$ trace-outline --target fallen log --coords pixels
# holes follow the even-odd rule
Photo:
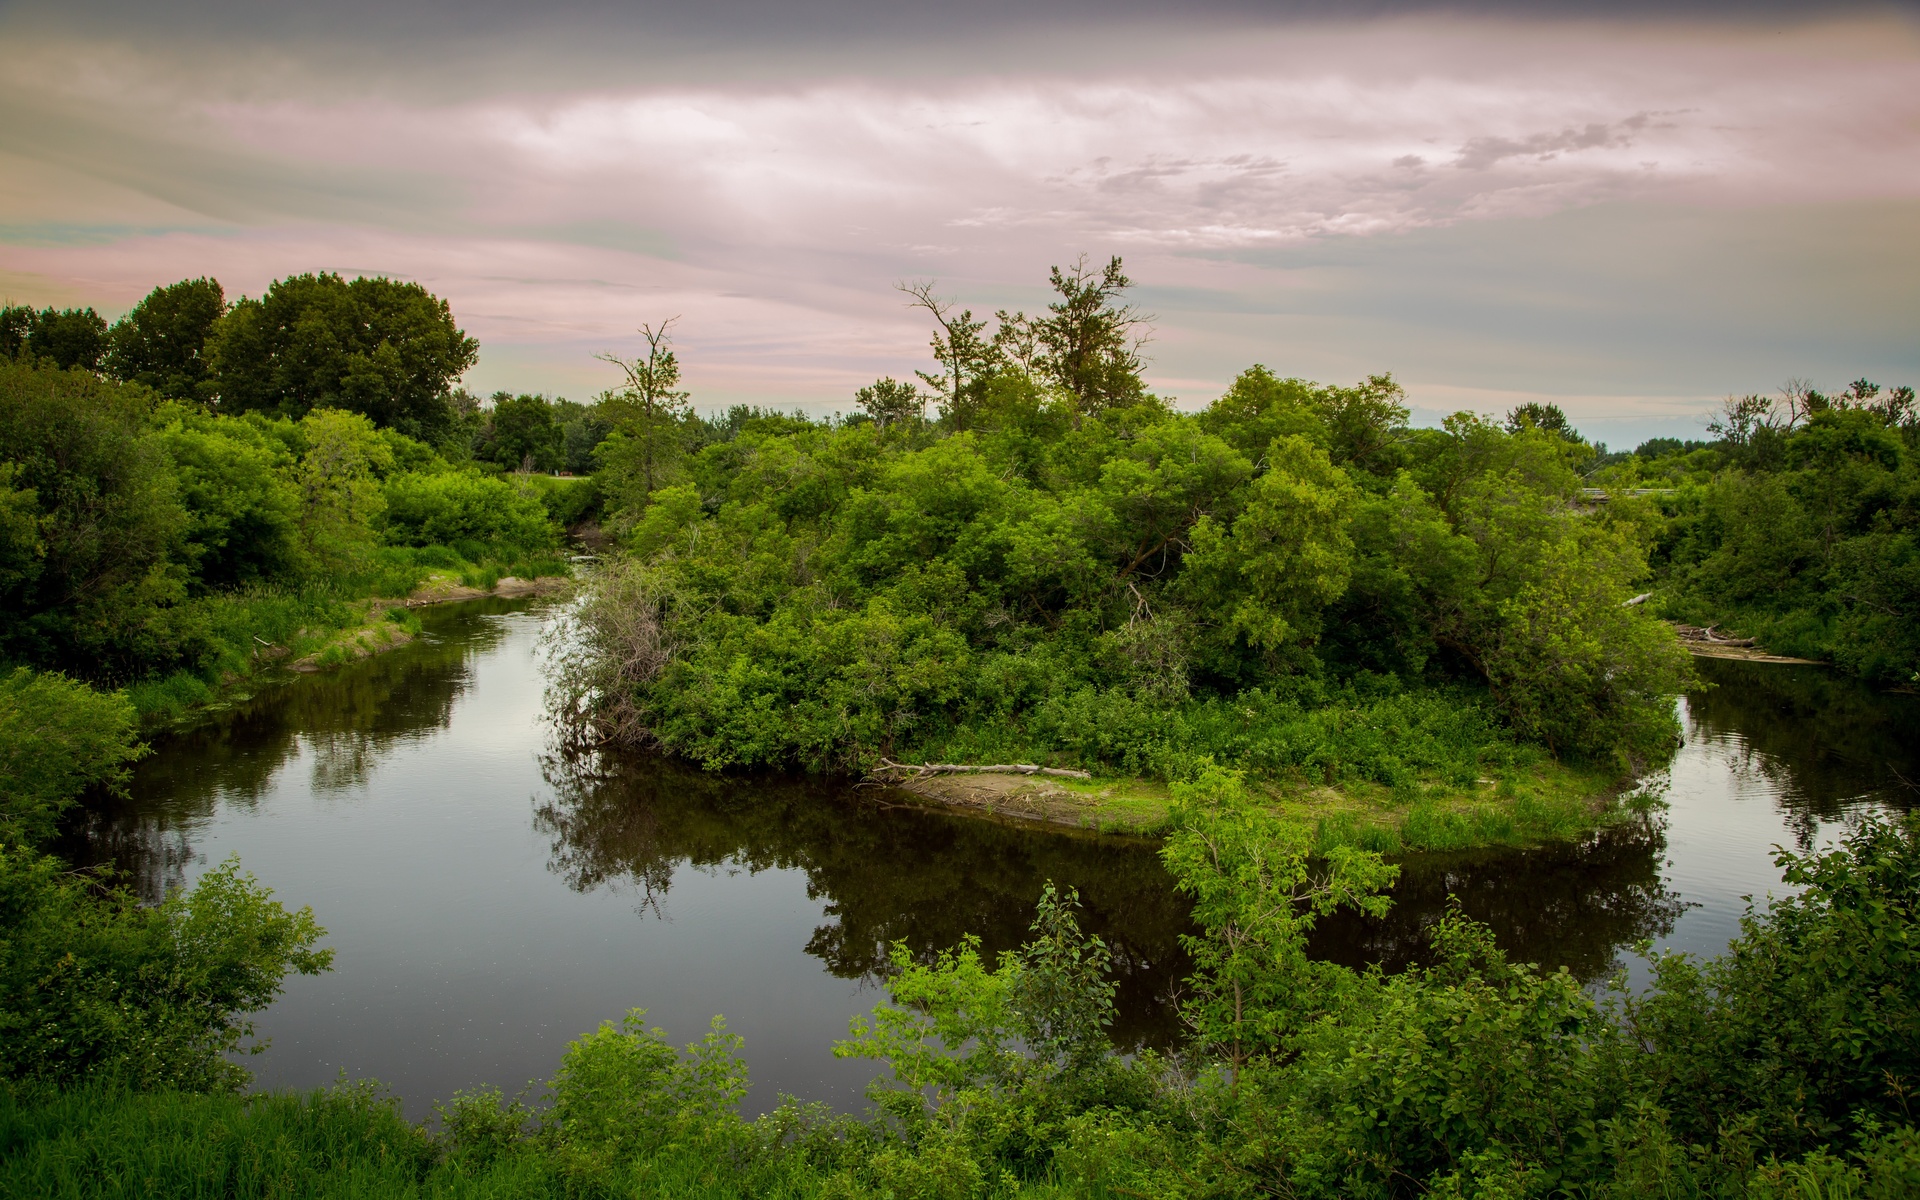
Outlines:
[[[873,774],[877,776],[892,772],[901,772],[911,778],[923,778],[937,775],[971,773],[1033,775],[1089,780],[1092,776],[1087,771],[1039,766],[1035,764],[998,764],[980,765],[941,763],[923,764],[905,764],[882,758],[881,765]]]

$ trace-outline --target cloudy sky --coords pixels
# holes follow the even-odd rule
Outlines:
[[[0,0],[0,292],[13,301],[123,310],[155,285],[205,273],[246,295],[289,273],[323,270],[414,278],[445,298],[484,349],[468,385],[587,397],[614,380],[595,352],[631,352],[638,323],[676,315],[687,376],[701,408],[742,401],[839,409],[861,383],[925,366],[925,325],[891,287],[924,278],[977,311],[1043,306],[1048,264],[1120,253],[1157,325],[1149,380],[1187,405],[1207,401],[1247,364],[1334,382],[1392,370],[1423,416],[1552,398],[1589,433],[1618,445],[1659,433],[1689,434],[1724,394],[1774,390],[1790,377],[1920,384],[1920,13],[1914,8],[1685,3],[1438,6],[1213,0],[1197,4],[727,0],[677,5],[554,0],[544,3]]]

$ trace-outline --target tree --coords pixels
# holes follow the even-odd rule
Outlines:
[[[1075,398],[1074,422],[1077,429],[1082,417],[1137,403],[1144,394],[1140,353],[1148,337],[1136,331],[1152,319],[1120,301],[1121,293],[1133,283],[1123,272],[1121,259],[1115,255],[1099,273],[1090,272],[1084,254],[1068,270],[1052,267],[1049,280],[1061,299],[1049,305],[1051,316],[1034,321],[1034,331],[1043,352],[1039,363],[1049,379]]]
[[[216,323],[227,312],[224,291],[215,279],[204,277],[157,288],[109,329],[105,369],[112,378],[144,384],[170,399],[201,400],[209,377],[205,347]]]
[[[121,890],[102,893],[96,882],[77,877],[51,857],[6,846],[0,849],[0,895],[5,897],[6,939],[0,959],[0,1077],[59,1086],[90,1084],[133,1089],[234,1090],[248,1081],[249,1073],[228,1059],[253,1032],[246,1015],[264,1010],[281,991],[286,973],[318,974],[330,968],[332,951],[313,948],[325,934],[309,908],[290,913],[232,859],[204,875],[191,891],[176,891],[155,907]]]
[[[1313,1017],[1333,1007],[1340,987],[1352,981],[1346,969],[1308,958],[1305,939],[1318,918],[1346,905],[1378,918],[1391,903],[1383,893],[1399,873],[1376,854],[1343,845],[1315,857],[1311,828],[1278,816],[1254,801],[1237,774],[1210,767],[1196,783],[1173,785],[1175,828],[1160,852],[1178,890],[1193,900],[1192,917],[1202,933],[1181,936],[1195,968],[1182,1008],[1199,1048],[1225,1061],[1236,1083],[1249,1061],[1275,1052]]]
[[[896,284],[897,289],[910,297],[909,307],[924,308],[939,326],[929,345],[943,369],[941,374],[916,373],[941,399],[943,414],[959,430],[965,430],[979,402],[981,390],[994,365],[993,348],[980,336],[986,322],[974,318],[969,308],[955,314],[953,303],[935,295],[933,281]]]
[[[1347,589],[1354,547],[1348,527],[1356,490],[1343,472],[1332,464],[1324,451],[1299,435],[1276,437],[1267,454],[1268,470],[1254,481],[1243,508],[1230,527],[1208,515],[1194,525],[1182,584],[1199,608],[1219,613],[1219,630],[1225,637],[1243,637],[1249,646],[1269,653],[1319,636],[1322,611]]]
[[[621,474],[640,484],[640,504],[657,489],[680,454],[689,393],[679,390],[680,368],[671,346],[670,328],[677,316],[657,325],[643,324],[639,329],[648,346],[646,357],[626,360],[610,354],[597,356],[621,368],[627,379],[626,388],[608,395],[600,405],[615,429],[609,440],[619,444],[602,447],[603,456],[611,454]]]
[[[564,433],[554,419],[553,407],[543,395],[514,396],[500,391],[494,395],[490,424],[492,436],[484,448],[484,456],[511,469],[550,472],[559,468],[564,459]]]
[[[300,496],[302,532],[305,548],[327,569],[336,572],[350,571],[364,564],[374,544],[373,523],[384,513],[385,501],[375,474],[392,465],[392,453],[367,417],[334,409],[322,409],[309,413],[299,424],[306,448],[292,474]]]
[[[7,305],[0,308],[0,356],[10,360],[17,360],[27,353],[35,314],[34,310],[26,306]]]
[[[0,846],[37,844],[55,833],[57,817],[90,785],[118,791],[128,777],[128,766],[146,752],[137,739],[138,717],[124,693],[104,693],[57,673],[37,673],[23,666],[0,670],[0,782]]]
[[[288,477],[295,462],[284,441],[257,421],[221,418],[177,403],[163,406],[152,435],[171,459],[179,497],[188,514],[185,553],[199,587],[219,589],[292,579],[307,567],[300,534],[302,515],[300,498]]]
[[[216,325],[207,349],[219,411],[228,414],[258,411],[298,419],[317,408],[338,408],[363,415],[379,425],[428,442],[440,440],[454,425],[451,386],[475,362],[479,345],[456,326],[448,304],[419,285],[377,277],[346,280],[334,273],[291,277],[274,283],[258,301],[242,297]]]
[[[856,404],[882,429],[903,423],[911,424],[923,419],[925,401],[912,383],[899,383],[888,376],[856,391]]]
[[[8,306],[0,310],[0,352],[13,359],[39,359],[61,369],[98,370],[106,350],[107,324],[93,308],[57,310],[50,307],[37,312],[24,306]]]
[[[1509,432],[1517,432],[1529,428],[1556,435],[1568,441],[1578,442],[1583,440],[1570,424],[1563,410],[1553,403],[1530,402],[1510,409],[1506,421],[1506,427]]]
[[[0,566],[0,645],[8,658],[100,678],[122,677],[172,655],[171,638],[159,616],[185,595],[185,573],[178,563],[188,522],[164,448],[146,433],[151,395],[86,373],[18,363],[0,364],[0,462],[11,468],[6,481],[6,562]]]

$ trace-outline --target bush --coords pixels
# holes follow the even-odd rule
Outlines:
[[[263,1010],[280,991],[286,971],[315,974],[329,968],[332,951],[312,949],[324,934],[307,908],[290,914],[232,860],[204,876],[191,891],[173,894],[156,907],[141,906],[131,895],[67,874],[56,860],[18,848],[0,853],[0,1078],[63,1086],[94,1083],[141,1088],[228,1090],[245,1082],[248,1073],[225,1058],[252,1034],[244,1015]]]
[[[37,843],[52,835],[58,815],[88,787],[116,788],[126,780],[129,765],[146,751],[136,740],[136,712],[124,693],[103,693],[57,673],[38,673],[21,667],[0,671],[0,847]]]
[[[538,495],[504,480],[467,472],[435,474],[399,473],[385,481],[385,539],[400,546],[454,545],[468,541],[481,543],[509,556],[553,550],[559,543],[558,533]]]

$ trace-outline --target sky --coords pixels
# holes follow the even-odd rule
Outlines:
[[[639,325],[670,318],[696,408],[747,402],[832,412],[874,377],[930,368],[926,322],[895,288],[922,279],[975,313],[1044,307],[1048,266],[1119,254],[1153,323],[1148,383],[1188,408],[1208,402],[1248,365],[1335,383],[1392,371],[1421,421],[1541,400],[1559,403],[1588,435],[1621,447],[1653,435],[1695,436],[1726,395],[1777,391],[1786,381],[1920,383],[1920,8],[1779,3],[1289,4],[1251,0],[923,3],[895,0],[717,0],[696,4],[184,0],[180,3],[0,0],[0,295],[14,303],[93,306],[115,317],[156,285],[205,274],[248,296],[289,274],[323,270],[414,279],[445,299],[483,349],[466,386],[588,398],[618,378],[597,353],[633,354]]]

